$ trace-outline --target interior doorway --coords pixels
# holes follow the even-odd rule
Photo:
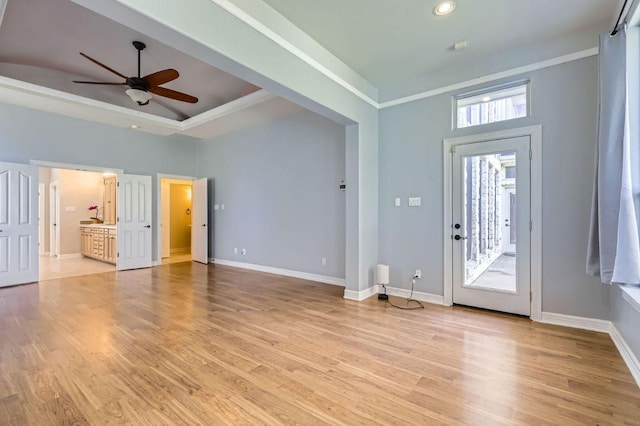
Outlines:
[[[42,211],[40,215],[40,232],[39,281],[63,278],[103,272],[116,271],[116,252],[114,243],[117,227],[115,216],[111,210],[115,209],[113,195],[107,189],[115,193],[115,186],[108,187],[107,183],[116,180],[115,173],[94,172],[42,166],[38,168],[40,207]]]
[[[192,209],[193,181],[188,179],[160,178],[160,210],[161,256],[163,264],[192,261],[191,247],[192,243],[192,223],[193,213]]]

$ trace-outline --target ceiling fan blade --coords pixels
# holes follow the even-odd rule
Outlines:
[[[80,51],[80,55],[81,55],[92,62],[105,69],[113,73],[114,74],[119,76],[126,80],[127,78],[126,76],[105,65],[98,61],[81,52]]]
[[[107,82],[103,82],[83,81],[75,81],[75,80],[72,82],[76,83],[85,84],[104,85],[126,85],[126,83],[119,83]]]
[[[150,89],[150,92],[157,95],[177,100],[190,103],[198,103],[198,98],[192,96],[187,94],[170,89],[162,87],[155,87]]]
[[[161,71],[156,72],[143,77],[142,78],[148,85],[151,88],[153,88],[177,79],[179,77],[179,73],[174,69],[166,69]]]

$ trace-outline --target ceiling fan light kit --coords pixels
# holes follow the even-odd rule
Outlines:
[[[147,105],[152,97],[152,95],[148,92],[143,90],[137,89],[131,88],[133,89],[128,89],[125,93],[135,102],[140,106]]]
[[[187,94],[163,87],[160,85],[173,81],[179,77],[179,73],[174,69],[167,69],[156,72],[143,77],[140,76],[141,68],[141,51],[145,49],[146,45],[142,42],[138,41],[131,42],[138,52],[138,76],[126,77],[126,76],[81,52],[82,56],[99,66],[126,80],[121,83],[108,82],[74,81],[74,83],[100,85],[126,85],[130,87],[125,93],[135,102],[141,106],[149,104],[153,94],[184,102],[193,103],[198,103],[198,98]]]

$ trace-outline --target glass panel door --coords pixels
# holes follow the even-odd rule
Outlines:
[[[529,231],[530,211],[530,180],[529,137],[515,138],[478,143],[456,147],[453,157],[453,209],[452,226],[454,278],[453,295],[454,303],[528,315],[530,311],[530,265]]]

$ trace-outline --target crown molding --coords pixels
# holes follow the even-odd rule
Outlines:
[[[382,109],[416,101],[458,90],[482,84],[501,79],[515,76],[577,60],[597,55],[599,54],[598,46],[593,48],[588,49],[530,64],[491,74],[477,78],[437,88],[397,99],[380,103],[378,108]]]
[[[182,131],[186,131],[220,118],[272,99],[278,98],[277,96],[265,90],[261,89],[248,95],[244,96],[185,120],[180,123]]]
[[[375,108],[379,108],[378,102],[367,95],[345,80],[303,51],[272,30],[264,24],[234,4],[229,0],[209,0],[211,1],[274,42],[318,71]]]
[[[168,136],[176,133],[181,134],[235,113],[276,98],[274,94],[262,89],[190,118],[182,122],[88,98],[22,81],[0,76],[0,98],[3,102],[51,112],[67,116],[123,127],[128,127],[133,124],[139,126],[141,131]]]
[[[445,93],[481,84],[488,82],[521,74],[597,55],[599,51],[597,47],[580,51],[519,67],[473,79],[449,85],[412,95],[380,103],[371,98],[326,67],[276,33],[264,24],[228,0],[210,0],[243,22],[273,41],[329,78],[371,105],[378,109],[382,109],[436,96]]]

